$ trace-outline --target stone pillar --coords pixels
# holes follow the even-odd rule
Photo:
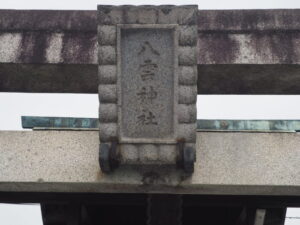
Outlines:
[[[120,163],[124,164],[145,166],[174,165],[180,165],[189,173],[193,172],[193,165],[195,158],[196,126],[197,70],[197,6],[100,6],[98,8],[98,58],[99,92],[100,108],[99,112],[100,128],[100,166],[104,172],[108,172]]]

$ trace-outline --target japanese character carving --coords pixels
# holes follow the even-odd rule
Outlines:
[[[137,120],[138,124],[145,125],[156,125],[158,124],[155,116],[152,112],[146,109],[143,109],[141,114],[137,117],[138,121]]]
[[[154,89],[153,85],[148,87],[142,87],[141,91],[137,93],[137,95],[138,97],[142,104],[143,103],[148,103],[152,104],[154,99],[156,99],[158,94]]]

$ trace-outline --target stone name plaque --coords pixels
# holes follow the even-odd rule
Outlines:
[[[197,6],[100,6],[98,8],[98,61],[99,95],[100,105],[99,109],[100,135],[100,166],[103,172],[109,172],[119,164],[150,167],[156,170],[160,165],[183,168],[187,172],[192,173],[195,156],[196,130],[197,67]]]
[[[177,63],[176,38],[176,25],[119,25],[118,30],[118,86],[119,94],[118,99],[119,119],[119,133],[120,143],[176,143],[175,135],[176,117],[174,112],[177,101],[174,91],[177,83],[176,67]]]

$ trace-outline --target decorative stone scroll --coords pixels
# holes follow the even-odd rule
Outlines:
[[[197,69],[197,6],[99,6],[98,8],[98,61],[99,93],[100,107],[99,111],[100,129],[100,165],[103,172],[109,172],[119,164],[146,165],[177,165],[184,168],[186,172],[192,173],[195,156],[196,130]]]

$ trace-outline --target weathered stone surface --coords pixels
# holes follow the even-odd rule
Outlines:
[[[281,32],[275,31],[267,31],[267,30],[258,34],[253,31],[253,33],[242,32],[238,33],[224,32],[217,32],[199,33],[199,42],[198,57],[201,58],[201,64],[281,64],[299,64],[300,54],[299,42],[300,42],[300,32],[287,32],[283,30]]]
[[[100,103],[99,110],[99,126],[100,130],[99,134],[101,142],[107,142],[109,152],[104,153],[103,146],[105,145],[100,145],[99,160],[100,163],[106,163],[107,167],[100,164],[101,169],[105,168],[109,168],[109,159],[102,156],[110,153],[112,142],[117,142],[119,135],[119,128],[117,124],[118,120],[118,107],[117,68],[117,29],[114,23],[122,23],[122,10],[118,7],[105,6],[98,10],[98,65],[98,94]]]
[[[178,139],[185,142],[194,143],[196,142],[196,123],[180,123],[178,126]]]
[[[174,165],[176,163],[178,154],[178,146],[172,145],[159,145],[159,149],[158,153],[159,157],[158,157],[160,161],[166,164],[169,164]]]
[[[103,114],[100,119],[100,130],[103,129],[101,122],[112,122],[117,121],[118,135],[117,140],[118,148],[122,154],[121,162],[125,164],[146,165],[176,165],[178,150],[176,145],[181,141],[195,142],[196,124],[196,102],[197,92],[196,88],[197,80],[197,46],[196,6],[102,6],[98,6],[99,16],[98,36],[104,36],[98,38],[99,64],[109,64],[113,68],[117,67],[117,79],[113,81],[117,84],[117,102],[114,97],[116,92],[111,87],[116,84],[108,84],[107,80],[102,77],[113,77],[114,70],[99,66],[99,88],[100,110]],[[109,42],[106,37],[110,37],[116,28],[117,34],[117,41]],[[114,103],[114,107],[103,105],[104,109],[101,109],[102,100]],[[118,108],[118,118],[113,117],[111,111]],[[178,107],[179,103],[189,104],[191,105]],[[159,21],[160,14],[162,12],[164,21]],[[187,69],[178,70],[178,64]],[[184,134],[177,130],[183,126]],[[179,82],[178,75],[185,77]],[[174,21],[169,24],[164,23],[170,20]],[[191,85],[182,86],[185,82]],[[109,140],[105,135],[104,140]],[[111,89],[112,94],[108,93]]]
[[[190,26],[184,25],[186,26],[180,26],[179,29],[179,44],[183,46],[193,46],[197,44],[198,28],[198,26],[196,25]]]
[[[22,191],[27,192],[84,192],[147,193],[151,192],[160,193],[169,193],[239,195],[268,195],[299,196],[300,190],[300,180],[299,153],[300,136],[296,133],[275,133],[197,132],[197,160],[195,164],[195,172],[191,177],[187,178],[171,171],[160,175],[152,173],[153,184],[146,183],[148,176],[147,171],[124,168],[107,176],[99,171],[98,159],[99,143],[99,132],[95,131],[35,131],[31,132],[17,131],[1,131],[0,136],[0,190],[10,192]]]
[[[180,66],[178,67],[179,79],[179,84],[182,85],[191,85],[195,84],[196,81],[197,83],[197,76],[198,78],[197,70],[197,66]]]
[[[95,64],[97,63],[97,38],[95,32],[59,32],[33,31],[23,31],[11,32],[4,30],[4,31],[0,29],[0,62],[3,63],[33,64],[37,63],[38,64],[42,63],[51,64]]]
[[[288,65],[281,64],[276,65],[248,64],[216,65],[210,64],[212,65],[206,65],[198,66],[198,73],[202,75],[198,77],[198,94],[255,94],[253,95],[261,94],[293,94],[297,95],[300,94],[300,89],[298,88],[300,84],[300,65]]]
[[[101,25],[103,26],[98,26],[98,43],[102,45],[115,45],[116,43],[116,37],[117,31],[116,33],[116,28],[115,26],[105,25]]]
[[[0,52],[0,58],[2,63],[9,63],[15,61],[15,60],[19,55],[19,49],[22,39],[22,35],[19,33],[3,33],[1,34],[0,35],[0,41],[1,45]]]
[[[148,165],[153,167],[151,168],[157,168],[155,167],[162,164],[167,165],[175,165],[177,160],[178,152],[176,145],[167,145],[161,144],[157,145],[149,144],[122,144],[119,149],[121,162],[125,165],[137,165],[135,166]]]
[[[91,32],[96,32],[97,22],[97,10],[13,10],[1,9],[0,18],[0,30],[13,31],[45,31],[49,32],[56,31],[68,31]]]
[[[99,98],[100,102],[105,103],[116,103],[117,101],[117,86],[114,84],[108,85],[99,85],[99,89],[98,90],[99,94]]]
[[[181,85],[179,88],[179,104],[195,104],[197,99],[197,87],[195,84],[194,86],[190,85]]]
[[[197,25],[197,21],[198,5],[185,5],[187,6],[182,6],[175,9],[175,10],[178,15],[178,21],[177,19],[178,24],[183,25]]]
[[[138,151],[139,159],[142,163],[143,165],[147,164],[151,164],[154,163],[158,165],[160,160],[159,157],[159,152],[158,145],[150,144],[141,144],[143,145],[138,145]]]
[[[99,65],[98,68],[98,81],[103,84],[115,84],[117,81],[117,69],[116,65]]]
[[[129,6],[120,6],[123,10],[123,24],[156,24],[157,22],[157,8],[153,6],[133,6],[127,5]]]
[[[189,47],[184,46],[186,47],[179,47],[178,52],[179,57],[178,58],[179,65],[184,65],[186,66],[191,65],[189,66],[197,65],[197,49],[194,47]]]
[[[138,12],[138,23],[141,24],[153,24],[157,23],[157,9],[156,9],[152,6],[146,7],[148,6],[143,6],[145,7],[141,7],[141,8]]]
[[[118,129],[116,123],[108,123],[102,122],[101,124],[100,137],[100,141],[103,142],[109,142],[116,141],[118,136]]]
[[[108,104],[102,103],[100,107],[99,108],[99,121],[102,122],[117,122],[118,119],[117,110],[118,112],[116,104]]]
[[[269,9],[267,10],[203,10],[199,10],[197,20],[198,18],[198,27],[200,31],[238,31],[242,32],[249,31],[275,31],[300,30],[300,18],[299,9]]]
[[[299,94],[300,79],[298,75],[300,58],[299,32],[299,9],[281,10],[199,10],[198,15],[198,93],[205,94]],[[1,78],[0,91],[33,92],[86,93],[97,93],[97,11],[18,10],[1,10],[0,17],[0,74]],[[162,22],[162,15],[174,22],[169,15],[172,6],[161,6],[158,13],[158,21]]]
[[[197,118],[197,109],[195,104],[179,104],[178,107],[178,119],[179,123],[195,123]]]
[[[164,24],[170,24],[189,25],[196,25],[197,18],[198,6],[196,5],[184,6],[180,6],[176,7],[169,5],[171,6],[165,5],[167,6],[161,6],[159,11],[158,18],[158,22]]]
[[[122,164],[136,164],[139,159],[139,153],[138,146],[133,144],[123,144],[120,149],[121,160]]]
[[[149,142],[155,142],[155,138],[160,140],[161,143],[163,139],[175,141],[174,120],[174,105],[178,105],[175,101],[174,94],[177,90],[177,85],[174,86],[176,78],[176,72],[175,58],[174,54],[176,50],[174,44],[174,27],[165,28],[157,26],[153,26],[147,28],[125,27],[120,30],[121,47],[120,45],[121,65],[119,72],[120,86],[118,87],[120,91],[119,97],[122,107],[120,108],[121,118],[119,122],[120,130],[120,140],[134,141],[134,139],[149,139]]]
[[[126,24],[138,24],[139,22],[138,7],[132,7],[128,6],[128,7],[123,6],[123,8],[126,8],[126,10],[124,10],[123,23]]]
[[[98,59],[99,65],[111,65],[116,64],[116,48],[113,46],[109,46],[103,45],[105,46],[98,46]]]
[[[179,74],[179,86],[177,91],[178,103],[179,104],[176,112],[178,121],[177,134],[177,141],[195,143],[189,147],[195,148],[195,144],[196,140],[195,136],[196,132],[195,126],[196,118],[196,106],[195,106],[197,95],[196,91],[197,75],[197,67],[196,69],[197,61],[197,28],[196,24],[197,6],[186,6],[170,8],[169,6],[165,6],[159,11],[158,16],[159,16],[158,20],[163,23],[167,21],[171,23],[179,23],[178,30],[178,61],[179,67],[176,72]],[[173,151],[169,151],[174,153],[168,156],[177,158],[177,155]],[[188,107],[182,107],[181,103],[188,104],[192,104]],[[189,66],[194,69],[185,69]],[[172,149],[178,153],[178,149]],[[184,86],[185,84],[189,84],[189,86]]]
[[[109,5],[100,5],[102,6],[98,6],[98,24],[110,25],[121,24],[122,24],[123,20],[123,8]]]
[[[173,10],[172,11],[173,7],[171,4],[170,6],[166,5],[165,6],[161,6],[158,12],[158,23],[163,24],[176,24],[178,23],[178,19],[176,13],[177,12]]]

